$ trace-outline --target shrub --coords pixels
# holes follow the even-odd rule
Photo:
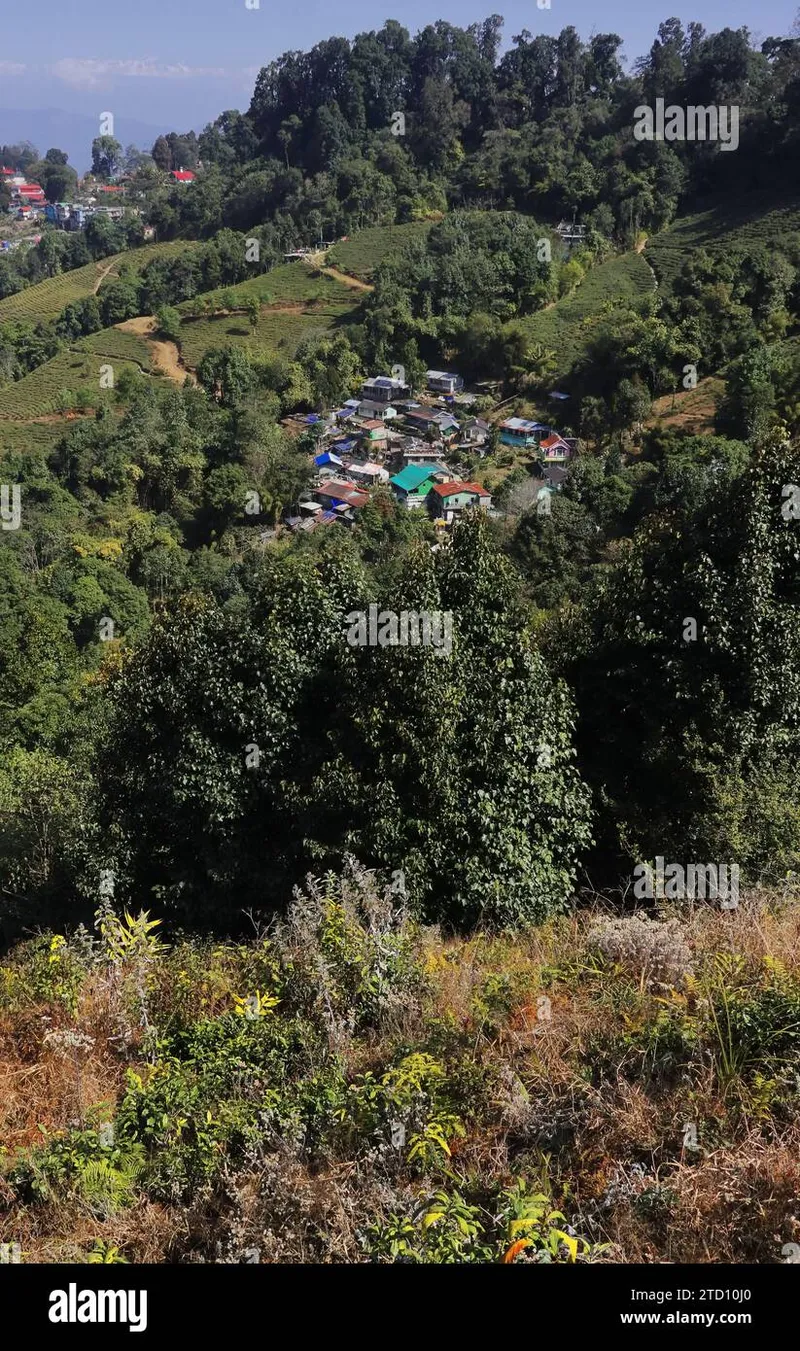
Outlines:
[[[414,950],[415,928],[407,912],[404,896],[394,895],[389,887],[381,888],[374,874],[348,856],[342,878],[330,873],[324,880],[308,877],[305,891],[296,888],[286,918],[277,921],[272,931],[275,949],[284,970],[291,1003],[322,1018],[332,1042],[338,1046],[357,1029],[377,1025],[412,1008],[422,988],[422,973],[416,962]]]
[[[172,306],[162,306],[156,312],[156,318],[158,331],[161,336],[168,340],[176,343],[180,341],[181,329],[181,313]]]
[[[44,1148],[24,1151],[7,1174],[7,1181],[24,1203],[45,1202],[56,1196],[74,1195],[80,1198],[98,1219],[107,1219],[121,1208],[132,1204],[145,1167],[145,1153],[140,1145],[110,1133],[106,1136],[102,1128],[69,1132],[50,1141]]]
[[[161,1040],[157,1063],[142,1074],[128,1073],[127,1089],[117,1113],[117,1128],[123,1137],[144,1145],[148,1153],[147,1191],[154,1196],[176,1199],[185,1196],[194,1187],[215,1178],[224,1166],[241,1162],[248,1147],[255,1147],[263,1137],[265,1120],[282,1122],[291,1115],[288,1093],[295,1078],[310,1077],[323,1057],[313,1029],[303,1020],[272,1017],[241,1018],[235,1010],[220,1017],[201,1020],[187,1030]]]
[[[643,988],[666,990],[680,987],[692,969],[692,955],[677,919],[660,922],[634,916],[605,921],[595,926],[588,935],[588,945],[607,961],[620,967],[630,976],[638,979]]]
[[[525,1179],[520,1179],[497,1195],[494,1214],[481,1206],[469,1203],[460,1192],[439,1191],[416,1207],[412,1213],[395,1213],[386,1221],[367,1229],[366,1240],[370,1255],[415,1263],[454,1263],[575,1262],[580,1257],[590,1260],[601,1254],[603,1248],[577,1236],[546,1194],[529,1192]]]

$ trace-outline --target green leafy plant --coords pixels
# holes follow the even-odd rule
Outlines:
[[[128,1264],[128,1259],[122,1254],[117,1246],[98,1239],[89,1253],[87,1258],[88,1264]]]
[[[538,1261],[557,1261],[564,1248],[568,1262],[575,1262],[580,1251],[589,1252],[589,1243],[555,1224],[557,1220],[567,1224],[563,1212],[551,1208],[551,1199],[543,1193],[530,1193],[525,1179],[519,1179],[514,1186],[504,1194],[501,1216],[506,1225],[509,1245],[503,1255],[503,1262],[511,1263],[523,1254],[534,1254]]]
[[[131,963],[144,958],[153,959],[166,950],[166,945],[162,944],[154,932],[161,924],[160,920],[150,920],[149,912],[141,911],[135,918],[126,910],[121,918],[109,907],[98,911],[97,923],[108,960],[117,965]]]
[[[412,1135],[407,1157],[409,1162],[416,1162],[424,1168],[430,1168],[444,1164],[453,1155],[447,1137],[463,1137],[466,1133],[464,1126],[453,1113],[438,1113],[435,1117],[428,1121],[420,1131]]]

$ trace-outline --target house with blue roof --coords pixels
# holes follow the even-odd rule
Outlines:
[[[500,432],[499,439],[500,443],[518,448],[528,448],[537,447],[541,440],[549,436],[552,432],[552,428],[537,421],[516,417],[511,417],[500,424]]]

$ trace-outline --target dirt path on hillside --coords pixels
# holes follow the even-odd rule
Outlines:
[[[375,288],[361,280],[343,272],[335,267],[324,263],[327,253],[323,251],[307,256],[305,262],[310,268],[329,276],[345,286],[362,291],[370,292]]]
[[[68,411],[30,417],[11,417],[0,414],[0,423],[10,423],[15,425],[40,424],[49,424],[61,422],[67,423],[77,420],[82,420],[87,414]]]
[[[156,326],[156,320],[154,315],[133,318],[115,325],[119,330],[133,333],[137,335],[146,337],[153,332]]]
[[[332,266],[324,265],[319,269],[325,274],[345,285],[353,289],[370,292],[374,289],[371,285],[345,273]]]
[[[648,242],[649,236],[645,235],[635,246],[634,253],[641,255],[644,251]],[[654,270],[648,260],[645,257],[643,260],[650,271],[653,282],[653,290],[658,291],[658,280]]]
[[[93,287],[92,294],[97,294],[102,283],[117,264],[119,260],[115,258],[108,266],[103,269]]]
[[[183,384],[189,381],[194,383],[194,378],[187,369],[182,366],[179,349],[174,342],[160,340],[148,340],[153,356],[154,364],[176,383]]]
[[[154,365],[176,383],[182,384],[191,378],[189,372],[182,366],[179,349],[174,342],[156,339],[151,336],[157,326],[155,316],[141,316],[116,325],[119,330],[133,333],[144,338],[151,353]]]

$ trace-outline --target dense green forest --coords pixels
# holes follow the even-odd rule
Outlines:
[[[0,258],[0,1081],[8,1084],[0,1167],[0,1238],[43,1260],[266,1261],[777,1261],[796,1232],[800,819],[800,196],[790,184],[800,136],[800,39],[663,22],[649,52],[625,71],[616,34],[516,35],[501,53],[501,19],[461,28],[437,21],[412,37],[399,23],[283,56],[260,70],[248,110],[225,112],[199,135],[177,130],[128,167],[129,212]],[[323,418],[357,395],[366,377],[398,369],[418,393],[430,367],[460,372],[488,423],[487,451],[447,462],[493,495],[493,510],[468,512],[446,533],[379,484],[352,523],[304,533],[285,526],[312,487]],[[739,143],[637,141],[634,110],[655,101],[737,106]],[[633,877],[656,859],[736,868],[742,889],[731,909],[666,892],[634,914]],[[542,416],[577,446],[544,512],[532,495],[533,461],[498,443],[503,418]],[[347,617],[370,609],[451,615],[453,647],[347,645]],[[706,398],[700,430],[681,421],[689,395]],[[28,1102],[16,1078],[33,1062],[43,1070]],[[746,1200],[722,1208],[723,1173]],[[114,147],[105,145],[95,171],[113,178]],[[197,172],[191,186],[168,183],[176,165]],[[702,1141],[687,1163],[685,1121]],[[565,244],[562,221],[581,226],[578,242]]]

